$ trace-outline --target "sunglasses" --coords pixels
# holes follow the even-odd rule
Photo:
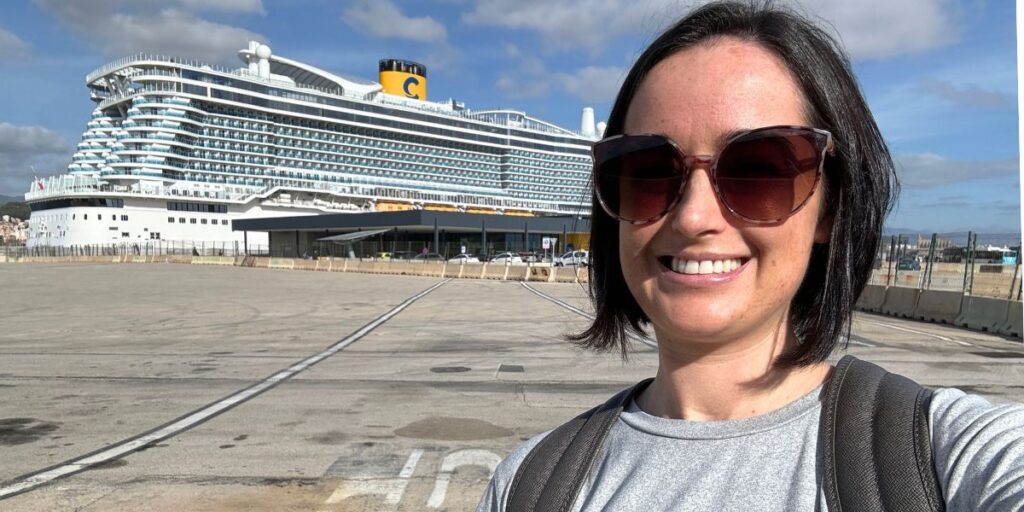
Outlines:
[[[617,220],[638,224],[656,221],[672,210],[679,201],[691,171],[698,163],[708,166],[715,194],[730,212],[748,222],[762,224],[779,222],[798,212],[812,195],[822,174],[825,154],[835,155],[831,132],[813,128],[793,126],[771,126],[743,132],[730,137],[718,155],[687,155],[668,137],[656,134],[618,135],[597,141],[592,148],[595,192],[604,211]]]

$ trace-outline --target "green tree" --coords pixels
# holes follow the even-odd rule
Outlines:
[[[23,202],[12,201],[4,204],[0,205],[0,217],[6,215],[23,220],[28,219],[31,211],[29,206]]]

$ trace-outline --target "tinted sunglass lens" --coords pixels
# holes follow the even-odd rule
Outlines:
[[[681,165],[674,149],[668,142],[640,141],[625,137],[601,144],[626,144],[640,146],[636,148],[619,148],[603,147],[595,148],[596,177],[595,182],[598,195],[609,214],[622,220],[633,221],[642,221],[654,219],[665,213],[677,195],[683,180]]]
[[[718,161],[716,173],[716,181],[724,202],[739,215],[748,219],[760,221],[782,220],[794,212],[813,193],[821,156],[821,144],[816,133],[807,134],[795,133],[769,133],[753,133],[749,138],[742,138],[734,141],[725,148]]]

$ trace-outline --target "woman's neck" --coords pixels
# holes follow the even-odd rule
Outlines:
[[[737,419],[760,415],[780,408],[803,396],[828,380],[832,367],[825,362],[806,367],[778,369],[774,365],[775,358],[796,344],[796,339],[784,321],[762,335],[756,336],[744,343],[731,343],[725,346],[710,347],[669,341],[659,335],[659,368],[655,380],[638,398],[638,404],[642,410],[655,416],[700,421]]]

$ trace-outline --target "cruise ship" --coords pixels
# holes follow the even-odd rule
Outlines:
[[[569,130],[511,109],[472,111],[459,101],[428,101],[426,69],[417,63],[393,59],[380,60],[378,82],[338,74],[273,54],[269,46],[253,41],[237,53],[244,65],[234,70],[180,58],[141,54],[110,62],[87,75],[86,84],[96,106],[65,174],[34,180],[24,197],[31,207],[28,246],[161,243],[228,243],[241,241],[242,234],[231,230],[232,221],[244,218],[423,209],[526,216],[589,215],[590,146],[603,130],[603,123],[595,125],[593,109],[583,108],[580,130]],[[248,233],[248,244],[267,244],[264,233]]]

